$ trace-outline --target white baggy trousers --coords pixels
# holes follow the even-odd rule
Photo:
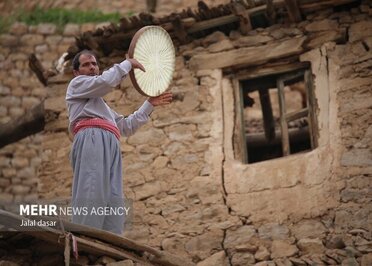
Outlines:
[[[70,156],[73,172],[72,201],[72,205],[74,212],[72,216],[72,222],[97,228],[112,232],[118,234],[122,234],[125,220],[124,215],[105,215],[96,211],[109,208],[116,208],[124,206],[124,198],[122,188],[122,160],[121,156],[120,143],[113,133],[100,128],[87,128],[80,131],[75,135]]]

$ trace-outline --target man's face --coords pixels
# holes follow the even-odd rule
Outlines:
[[[93,55],[87,54],[82,54],[79,59],[80,65],[78,70],[74,70],[73,72],[75,76],[82,75],[86,75],[95,76],[99,74],[99,69],[96,59]]]

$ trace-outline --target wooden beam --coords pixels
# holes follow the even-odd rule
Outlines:
[[[314,1],[307,3],[300,4],[300,9],[303,13],[307,13],[316,11],[332,7],[338,6],[355,2],[359,1],[357,0],[327,0],[325,1]]]
[[[181,19],[179,15],[177,15],[172,21],[173,30],[176,37],[177,37],[181,44],[184,44],[188,42],[189,40],[189,38],[184,26]]]
[[[307,116],[309,112],[308,113],[308,108],[303,108],[303,109],[286,114],[286,121],[288,122],[299,119],[300,118],[307,117]]]
[[[299,62],[289,63],[283,64],[281,61],[280,64],[272,64],[263,66],[259,66],[251,67],[251,68],[238,71],[234,75],[236,78],[240,80],[245,79],[250,79],[267,76],[280,74],[310,67],[310,63],[306,62]]]
[[[257,147],[263,147],[273,145],[280,145],[281,141],[281,134],[280,130],[278,130],[274,133],[276,133],[276,137],[269,143],[266,138],[264,133],[254,133],[246,134],[246,142],[248,146],[252,148]],[[307,139],[309,136],[309,129],[306,125],[306,127],[295,129],[289,129],[289,137],[292,143],[300,142]]]
[[[297,0],[285,0],[286,7],[289,17],[292,22],[298,22],[302,21],[302,16],[298,5]]]
[[[308,120],[310,131],[311,141],[311,145],[312,149],[315,149],[318,145],[318,130],[316,118],[315,114],[315,110],[318,108],[315,105],[315,100],[314,89],[312,74],[310,70],[306,70],[304,76],[305,86],[307,97],[307,105],[309,110],[308,115]]]
[[[252,27],[249,14],[247,13],[246,9],[241,3],[237,2],[236,1],[233,5],[234,14],[237,16],[238,16],[240,24],[240,31],[243,35],[247,35],[249,31],[253,30],[252,29]]]
[[[272,25],[276,23],[276,13],[274,5],[273,0],[266,0],[266,6],[267,6],[266,10],[266,14],[267,18],[270,23],[270,25]]]
[[[45,117],[44,102],[42,102],[30,110],[26,112],[26,114],[22,116],[12,120],[7,123],[0,126],[0,148],[12,143],[16,142],[30,135],[35,134],[43,130],[46,122]]]
[[[270,97],[269,90],[266,88],[261,88],[263,89],[259,89],[259,94],[261,106],[263,117],[265,136],[266,138],[269,142],[275,139],[275,121],[273,116],[273,112]]]
[[[206,54],[197,54],[192,57],[189,62],[190,67],[196,70],[207,69],[219,69],[238,65],[251,66],[260,65],[268,62],[271,60],[275,60],[289,56],[301,54],[304,50],[302,45],[307,37],[300,37],[298,38],[294,38],[287,40],[268,44],[257,47],[246,47],[238,49],[216,53]]]
[[[280,124],[281,128],[282,148],[283,156],[286,156],[290,154],[290,147],[288,129],[288,125],[286,121],[286,109],[285,98],[284,85],[284,81],[283,79],[279,79],[277,83],[280,112]]]
[[[29,57],[29,66],[32,72],[34,72],[40,82],[45,86],[49,85],[48,84],[48,78],[54,76],[58,74],[54,71],[50,70],[45,70],[40,61],[39,61],[34,53],[32,53]]]
[[[164,251],[157,250],[145,246],[143,247],[139,244],[111,233],[85,226],[74,224],[81,231],[74,234],[78,246],[78,250],[98,255],[107,255],[113,258],[120,259],[130,259],[141,263],[141,265],[156,265],[179,266],[193,266],[195,264],[185,259],[174,256]],[[31,231],[25,231],[24,227],[21,226],[22,220],[27,220],[29,219],[4,210],[0,210],[0,224],[16,230],[20,231],[24,234],[30,235],[36,238],[61,247],[64,247],[64,241],[60,241],[61,236],[66,237],[63,231],[51,227],[43,226],[35,226]],[[101,237],[98,239],[104,238],[104,242],[94,239],[94,235],[98,232]],[[44,217],[44,220],[56,220],[56,217]],[[66,222],[66,230],[72,223]],[[93,238],[85,236],[90,233],[93,237]],[[129,244],[131,248],[122,247]],[[116,241],[111,241],[110,237],[116,239]],[[123,243],[119,244],[121,238]]]

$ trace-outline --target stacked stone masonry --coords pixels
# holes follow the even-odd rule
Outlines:
[[[372,48],[372,6],[364,2],[357,8],[337,13],[327,10],[312,15],[299,24],[276,25],[265,29],[259,28],[242,37],[237,31],[227,36],[219,32],[178,48],[175,76],[171,88],[176,100],[168,107],[159,107],[151,116],[151,121],[130,138],[121,140],[124,168],[124,190],[127,197],[134,200],[134,221],[125,236],[141,242],[188,258],[199,265],[372,265],[372,211],[371,198],[372,156],[371,152],[372,134],[372,92],[371,88]],[[319,34],[319,39],[310,44],[311,50],[301,55],[301,60],[312,62],[318,108],[319,147],[311,152],[245,166],[233,157],[232,130],[234,103],[232,92],[233,81],[218,68],[196,71],[189,67],[188,60],[197,54],[211,54],[243,47],[257,47],[311,34]],[[42,198],[51,200],[70,197],[72,176],[68,158],[71,143],[67,134],[67,119],[64,99],[66,84],[42,87],[27,67],[27,56],[34,51],[46,68],[54,67],[59,57],[74,40],[73,35],[97,27],[92,24],[66,26],[61,35],[53,25],[26,26],[17,22],[7,34],[0,35],[0,90],[1,96],[0,119],[3,123],[26,112],[31,107],[46,98],[45,104],[58,113],[58,120],[48,125],[44,132],[0,149],[0,200],[10,202]],[[119,113],[130,114],[146,99],[137,93],[126,78],[122,85],[104,98]],[[345,32],[348,39],[342,43],[328,42],[334,33]],[[100,258],[82,257],[89,263],[113,263],[113,259],[105,258],[108,262],[96,261]],[[134,265],[131,261],[117,265]],[[13,251],[7,250],[10,259]]]

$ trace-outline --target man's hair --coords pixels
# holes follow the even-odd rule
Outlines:
[[[97,58],[93,51],[89,50],[83,50],[81,51],[75,55],[72,62],[73,70],[79,70],[80,65],[80,61],[79,60],[81,55],[86,54],[94,56],[96,59],[97,61]]]

